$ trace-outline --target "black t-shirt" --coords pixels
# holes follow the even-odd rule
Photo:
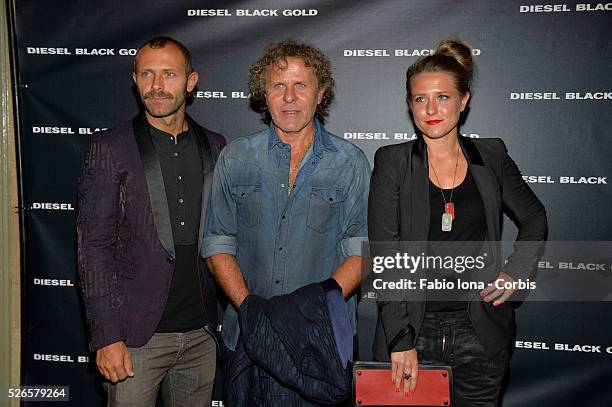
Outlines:
[[[155,332],[186,332],[201,328],[206,324],[207,320],[202,296],[200,286],[197,263],[199,258],[197,243],[190,245],[175,245],[175,251],[176,259],[174,272],[168,297],[161,320]]]
[[[452,223],[452,229],[448,232],[442,231],[441,227],[445,204],[440,188],[429,181],[430,223],[428,235],[428,255],[455,256],[479,256],[487,232],[484,207],[478,188],[469,170],[464,181],[454,189],[452,200],[454,204],[455,217]],[[466,291],[456,290],[457,279],[470,280],[454,270],[434,270],[427,275],[429,280],[436,278],[440,280],[444,279],[455,283],[455,289],[436,292],[444,295],[444,297],[437,296],[435,300],[426,302],[426,311],[432,312],[466,310],[467,306]],[[444,196],[448,203],[451,195],[451,189],[443,189]]]

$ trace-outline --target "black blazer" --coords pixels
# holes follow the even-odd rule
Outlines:
[[[501,268],[501,255],[498,248],[492,246],[490,252],[493,256],[491,261],[494,265],[485,276],[489,281],[495,281],[501,269],[515,279],[526,279],[534,268],[541,245],[533,244],[533,240],[543,242],[547,232],[547,221],[544,207],[523,179],[515,163],[508,155],[504,143],[499,139],[474,139],[459,137],[460,144],[483,201],[487,228],[487,241],[501,241],[502,212],[506,210],[519,227],[513,253],[506,264]],[[427,151],[425,143],[421,138],[410,142],[380,148],[376,153],[370,187],[368,221],[370,242],[410,241],[427,241],[429,228],[429,185]],[[421,301],[378,301],[378,318],[373,351],[375,359],[389,361],[391,352],[413,349],[421,327],[425,310],[425,303]],[[490,357],[507,345],[514,331],[513,307],[509,301],[497,307],[485,302],[475,293],[467,308],[478,338]],[[531,243],[521,245],[525,240]]]
[[[175,253],[168,207],[160,165],[145,116],[141,113],[132,120],[92,136],[89,151],[82,168],[79,183],[77,217],[78,273],[90,334],[90,347],[92,351],[122,339],[130,348],[144,345],[154,333],[164,310],[174,269]],[[195,131],[202,159],[204,177],[199,246],[202,242],[202,234],[215,160],[225,144],[223,137],[198,125],[188,116],[189,127]],[[199,267],[201,287],[209,325],[206,329],[216,333],[217,320],[215,284],[201,261],[193,267]]]

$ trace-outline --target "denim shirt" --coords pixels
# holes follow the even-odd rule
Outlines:
[[[308,284],[327,280],[347,256],[361,256],[361,245],[367,238],[367,211],[370,171],[370,166],[363,152],[351,143],[331,134],[316,121],[316,132],[311,152],[300,167],[292,193],[287,195],[291,147],[280,140],[271,124],[267,130],[235,140],[223,150],[216,164],[206,223],[206,228],[201,255],[207,257],[222,253],[234,255],[240,267],[250,293],[266,298],[289,293]],[[238,318],[234,306],[228,305],[223,320],[222,337],[226,346],[234,351],[239,335]],[[347,310],[354,332],[356,324],[356,299],[354,295],[347,302]]]

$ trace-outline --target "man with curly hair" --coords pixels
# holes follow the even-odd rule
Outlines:
[[[264,369],[255,368],[249,389],[239,389],[230,383],[241,363],[234,363],[240,343],[239,310],[244,300],[251,294],[267,299],[290,293],[301,287],[329,279],[343,295],[353,335],[355,331],[356,300],[353,294],[360,282],[361,244],[367,237],[367,206],[370,166],[363,152],[352,144],[326,131],[323,124],[333,98],[334,84],[329,59],[318,49],[295,40],[288,40],[268,45],[263,55],[250,69],[250,88],[252,103],[270,126],[261,132],[235,140],[222,152],[215,170],[204,244],[202,252],[215,279],[226,294],[230,302],[224,316],[222,334],[226,349],[224,367],[226,402],[230,405],[256,405],[262,399],[269,403],[283,400],[283,406],[317,405],[281,383]]]

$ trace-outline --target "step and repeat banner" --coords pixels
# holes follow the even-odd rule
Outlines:
[[[419,57],[431,54],[440,39],[456,35],[473,46],[478,71],[471,103],[460,132],[469,138],[501,137],[530,185],[547,207],[551,241],[612,241],[612,160],[610,134],[612,103],[612,2],[535,3],[526,1],[384,0],[215,1],[207,0],[92,1],[26,0],[16,2],[17,51],[20,80],[21,141],[27,230],[24,288],[23,361],[24,385],[70,386],[70,401],[61,405],[104,406],[104,395],[92,355],[88,353],[84,315],[77,285],[75,250],[75,219],[77,178],[90,135],[135,115],[139,109],[131,78],[133,58],[138,47],[153,36],[166,35],[180,40],[191,50],[200,81],[188,111],[197,120],[231,140],[264,128],[259,116],[249,108],[248,69],[268,42],[289,38],[300,39],[321,48],[333,62],[337,91],[326,128],[362,148],[371,161],[377,148],[417,137],[405,103],[405,71]],[[605,294],[587,301],[526,301],[517,308],[517,334],[503,398],[504,407],[553,406],[612,406],[612,303]],[[359,308],[359,359],[370,360],[376,304],[370,292],[362,292]],[[554,267],[581,273],[592,271],[610,277],[610,261],[582,262],[571,258],[560,261],[544,258],[538,265],[543,276]],[[517,230],[509,218],[504,221],[504,239],[513,240]],[[212,406],[222,406],[218,391]]]

